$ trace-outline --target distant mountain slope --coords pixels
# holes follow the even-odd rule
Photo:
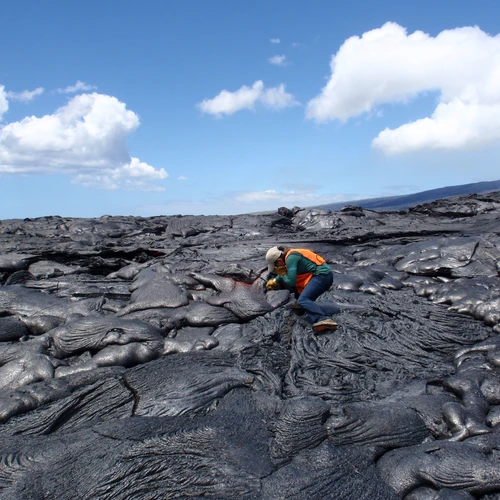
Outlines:
[[[495,181],[480,182],[455,186],[450,186],[429,190],[407,195],[379,198],[373,198],[328,204],[312,207],[324,210],[339,210],[347,205],[356,205],[366,209],[381,210],[403,210],[416,205],[431,202],[440,199],[448,198],[452,196],[472,194],[473,193],[480,194],[492,191],[496,191],[500,190],[500,180]]]

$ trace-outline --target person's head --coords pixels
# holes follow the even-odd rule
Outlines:
[[[285,265],[285,258],[284,260],[285,251],[284,253],[285,248],[281,246],[276,246],[269,249],[266,254],[266,259],[268,266],[268,272],[272,272],[276,267],[283,266]]]

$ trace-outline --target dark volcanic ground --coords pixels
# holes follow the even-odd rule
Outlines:
[[[0,499],[145,499],[190,498],[245,499],[500,499],[500,192],[454,198],[420,205],[403,212],[376,212],[349,206],[338,212],[281,208],[275,214],[228,216],[103,217],[95,219],[53,217],[0,221]],[[294,301],[287,290],[264,292],[266,278],[265,251],[274,244],[310,248],[325,257],[334,273],[334,286],[318,300],[328,308],[339,325],[338,331],[317,336],[301,314],[289,306]]]

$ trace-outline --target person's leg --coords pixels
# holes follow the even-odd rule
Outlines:
[[[322,320],[329,319],[329,316],[325,312],[315,301],[320,295],[329,290],[333,282],[333,275],[331,274],[314,276],[309,282],[299,297],[297,302],[303,309],[306,313],[308,317],[313,324]]]

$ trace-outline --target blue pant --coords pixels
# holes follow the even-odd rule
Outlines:
[[[328,273],[330,274],[313,276],[311,280],[307,284],[305,288],[298,298],[297,302],[307,314],[308,318],[313,324],[319,321],[326,319],[330,317],[315,301],[320,295],[329,290],[333,282],[333,273]]]

